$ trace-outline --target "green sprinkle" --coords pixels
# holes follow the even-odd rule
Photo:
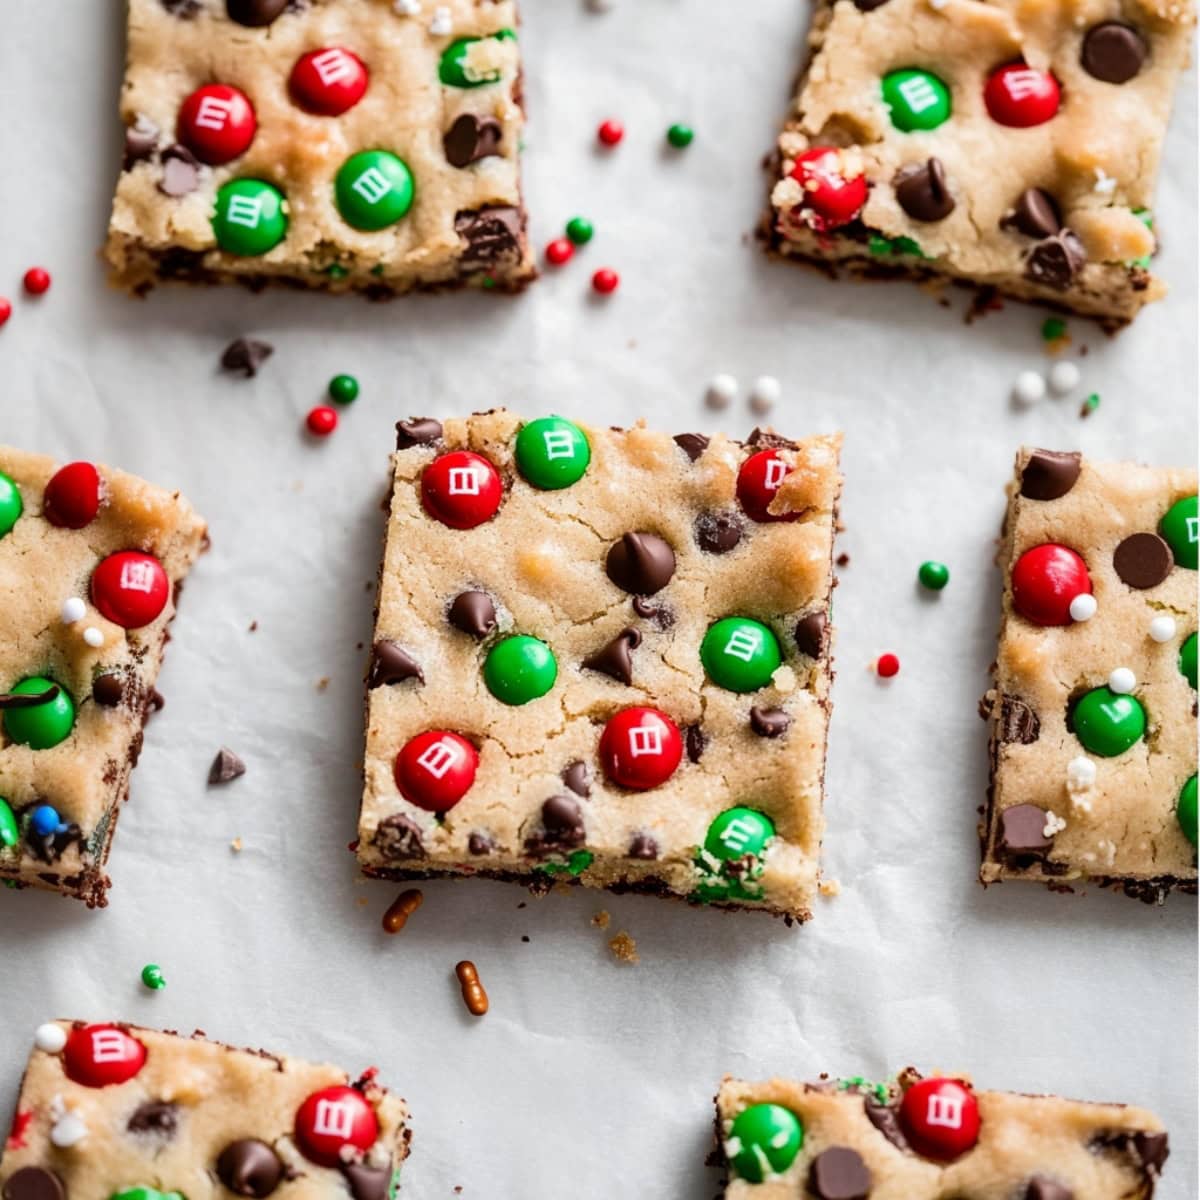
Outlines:
[[[161,990],[167,985],[160,966],[153,964],[148,964],[142,969],[141,980],[144,986],[151,990]]]
[[[924,258],[926,256],[917,242],[913,239],[903,235],[894,239],[892,243],[892,252],[896,254],[907,254]]]
[[[1044,320],[1041,329],[1041,335],[1044,341],[1055,341],[1065,336],[1067,329],[1066,321],[1059,317],[1049,317]]]
[[[566,223],[565,232],[571,242],[577,245],[583,245],[590,241],[594,234],[594,227],[592,222],[584,217],[576,216]]]
[[[581,875],[593,862],[595,857],[592,851],[584,850],[578,850],[571,853],[566,862],[550,861],[534,865],[533,870],[553,875],[566,873],[574,877]]]
[[[385,271],[385,267],[383,263],[378,263],[370,269],[370,275],[377,277],[382,277]]]
[[[1081,407],[1080,414],[1081,417],[1086,417],[1098,409],[1100,402],[1100,394],[1093,392],[1086,397]]]
[[[680,123],[675,123],[670,126],[667,132],[667,139],[670,145],[677,149],[683,149],[690,145],[694,138],[694,131],[690,126]]]
[[[921,585],[930,591],[940,591],[949,583],[949,570],[944,564],[931,560],[921,564],[918,573],[918,578]]]
[[[340,280],[348,276],[349,272],[345,267],[337,263],[333,263],[325,270],[329,277],[334,280]]]
[[[838,1081],[838,1090],[849,1090],[853,1088],[869,1090],[881,1104],[886,1104],[889,1098],[889,1093],[887,1085],[881,1083],[877,1084],[861,1076],[854,1076]]]
[[[328,386],[328,393],[331,399],[340,404],[348,404],[354,401],[359,394],[359,383],[354,376],[346,374],[339,374],[331,379]]]
[[[871,233],[868,242],[868,250],[870,254],[881,257],[891,253],[891,241],[886,237],[877,233]]]
[[[481,286],[486,290],[490,290],[496,288],[496,280],[490,275],[484,275],[481,281]]]

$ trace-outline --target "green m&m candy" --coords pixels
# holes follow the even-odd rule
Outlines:
[[[1165,514],[1160,524],[1160,532],[1171,548],[1176,563],[1181,567],[1196,570],[1198,563],[1198,538],[1200,540],[1197,496],[1193,495],[1177,501]]]
[[[8,533],[12,528],[23,512],[23,503],[20,492],[14,480],[5,473],[0,472],[0,538]]]
[[[1194,631],[1183,643],[1179,657],[1179,667],[1181,672],[1188,680],[1193,689],[1197,688],[1197,635]]]
[[[15,815],[10,805],[4,798],[0,796],[0,850],[16,845],[19,839],[19,829]]]
[[[57,687],[57,693],[53,698],[42,703],[7,707],[3,714],[4,731],[13,742],[26,745],[36,750],[52,748],[70,735],[75,719],[75,706],[67,691],[48,678],[35,676],[23,680],[11,689],[11,696],[37,696]]]
[[[718,621],[710,627],[703,640],[700,650],[701,660],[710,678],[721,687],[740,693],[755,691],[767,685],[782,662],[778,641],[773,632],[762,623],[744,617],[729,617]]]
[[[770,819],[759,811],[746,807],[738,806],[724,811],[715,818],[707,831],[704,848],[708,854],[722,861],[738,860],[748,854],[757,857],[762,855],[769,840],[775,836],[775,828]]]
[[[1193,774],[1184,785],[1179,796],[1176,813],[1182,831],[1195,848],[1198,843],[1198,818],[1197,775]]]
[[[557,666],[554,654],[544,642],[529,636],[511,636],[497,643],[489,653],[484,663],[484,676],[487,687],[496,698],[509,705],[519,706],[541,697],[550,691],[556,680]]]
[[[288,224],[285,195],[272,184],[256,179],[237,179],[226,183],[218,190],[212,224],[215,237],[222,251],[241,256],[259,256],[273,249],[286,235]]]
[[[772,1103],[760,1103],[748,1107],[733,1120],[725,1150],[731,1165],[740,1178],[757,1183],[788,1170],[803,1146],[804,1132],[800,1120],[788,1108]]]
[[[335,197],[339,213],[350,226],[363,231],[378,231],[400,220],[412,206],[415,188],[412,175],[406,164],[397,155],[385,150],[366,150],[353,155],[344,162],[335,179]]]
[[[487,69],[481,72],[467,64],[471,46],[486,39],[475,37],[466,37],[454,41],[443,51],[439,63],[439,79],[443,85],[460,88],[474,88],[498,81],[501,73],[498,69]],[[512,29],[505,29],[492,36],[497,40],[516,40],[516,35]]]
[[[184,1200],[183,1196],[177,1191],[164,1192],[152,1187],[144,1185],[138,1185],[113,1194],[108,1200]]]
[[[1073,725],[1076,736],[1088,751],[1103,757],[1114,757],[1125,752],[1143,736],[1146,725],[1146,713],[1140,702],[1134,696],[1113,692],[1107,685],[1087,692],[1078,702],[1073,712]]]
[[[557,416],[548,416],[525,424],[517,436],[515,450],[517,465],[522,476],[536,487],[547,490],[556,490],[568,487],[578,481],[586,471],[590,461],[590,446],[581,429],[572,422]]]
[[[907,68],[890,72],[882,79],[882,92],[885,105],[889,108],[891,121],[896,128],[905,132],[932,130],[947,120],[951,112],[951,98],[946,84],[936,75],[920,69]]]

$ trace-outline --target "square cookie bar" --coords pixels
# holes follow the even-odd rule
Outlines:
[[[892,1081],[875,1085],[859,1078],[802,1083],[776,1078],[762,1083],[723,1079],[717,1098],[718,1159],[728,1169],[726,1200],[943,1200],[954,1196],[978,1200],[1150,1200],[1168,1154],[1168,1137],[1156,1115],[1133,1106],[1083,1102],[1051,1096],[976,1090],[967,1079],[945,1076],[923,1077],[910,1067]]]
[[[1017,455],[999,558],[1004,580],[1000,642],[993,684],[980,709],[991,721],[991,783],[984,825],[982,880],[1032,879],[1061,889],[1080,880],[1115,886],[1146,901],[1160,901],[1174,886],[1194,893],[1197,886],[1197,691],[1197,476],[1194,470],[1089,462],[1079,455],[1024,448]]]
[[[159,699],[154,689],[182,581],[206,543],[206,527],[185,499],[122,472],[80,461],[60,467],[49,458],[0,446],[0,736],[0,880],[11,886],[45,887],[83,900],[91,907],[104,906],[110,881],[104,870],[119,810],[142,745],[144,723]]]
[[[125,1024],[58,1021],[39,1026],[20,1092],[13,1127],[0,1166],[0,1194],[8,1200],[211,1200],[232,1195],[293,1200],[385,1200],[394,1194],[411,1135],[405,1103],[376,1082],[373,1068],[355,1080],[337,1067],[313,1064],[259,1050],[236,1049],[195,1034],[189,1038]]]
[[[409,4],[395,0],[129,0],[128,66],[120,106],[126,130],[124,169],[117,186],[106,251],[115,285],[142,294],[160,280],[236,281],[254,288],[274,282],[338,292],[360,291],[379,298],[416,289],[463,285],[515,291],[536,274],[527,241],[518,165],[523,117],[515,0],[450,0]]]
[[[555,879],[808,919],[818,880],[826,732],[829,710],[831,561],[839,484],[839,435],[793,441],[758,430],[743,444],[724,437],[591,427],[552,417],[526,422],[504,410],[460,420],[401,422],[368,685],[366,766],[357,855],[365,873],[378,877],[489,876],[546,889]]]
[[[1177,80],[1188,59],[1196,12],[1190,0],[1085,0],[1072,4],[1031,4],[1021,0],[818,0],[808,62],[778,146],[766,236],[774,252],[869,277],[895,276],[952,280],[981,288],[981,301],[997,292],[1098,318],[1110,328],[1125,324],[1166,289],[1148,268],[1156,246],[1152,208],[1160,155]]]

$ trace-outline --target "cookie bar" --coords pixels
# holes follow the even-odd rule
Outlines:
[[[1124,325],[1166,288],[1148,269],[1156,247],[1152,209],[1159,159],[1177,80],[1187,63],[1196,14],[1192,0],[1082,0],[1076,4],[1029,5],[1019,0],[818,0],[808,62],[778,145],[766,236],[773,252],[867,277],[935,278],[975,285],[984,300],[997,292],[1098,318],[1109,327]]]
[[[1168,1154],[1168,1137],[1156,1115],[1127,1105],[1082,1102],[1051,1096],[975,1090],[967,1079],[939,1076],[924,1078],[910,1067],[892,1081],[875,1085],[860,1078],[801,1083],[780,1079],[755,1084],[726,1077],[717,1096],[718,1160],[728,1169],[727,1200],[935,1200],[969,1196],[973,1200],[1150,1200]]]
[[[516,291],[536,274],[527,240],[518,164],[523,117],[515,0],[155,0],[129,0],[128,66],[120,106],[126,129],[124,168],[117,185],[106,251],[114,284],[140,295],[160,281],[239,282],[254,288],[273,282],[337,292],[361,291],[376,299],[416,289],[462,285]]]
[[[0,1194],[6,1200],[211,1200],[231,1195],[296,1200],[385,1200],[394,1195],[410,1138],[406,1104],[376,1082],[373,1068],[355,1080],[336,1067],[313,1064],[259,1050],[238,1049],[193,1035],[189,1038],[125,1024],[58,1021],[39,1026],[20,1092],[11,1134],[0,1165]]]
[[[81,899],[90,907],[104,906],[110,881],[104,871],[119,810],[142,745],[144,723],[159,699],[154,689],[182,581],[206,543],[206,526],[182,497],[110,468],[77,461],[60,468],[49,458],[0,446],[0,720],[0,880],[11,886],[39,886]]]
[[[1146,901],[1160,901],[1173,886],[1195,892],[1197,824],[1197,476],[1195,470],[1087,462],[1080,455],[1025,448],[1017,456],[1000,550],[1004,584],[1000,643],[993,684],[980,709],[991,721],[991,783],[984,825],[982,880],[1031,879],[1061,888],[1080,880],[1113,885]]]
[[[553,417],[526,422],[503,410],[442,423],[426,418],[400,423],[367,700],[367,749],[357,857],[367,875],[405,880],[435,875],[489,876],[545,889],[556,880],[808,919],[817,885],[830,676],[830,598],[840,436],[793,441],[758,430],[747,440],[592,427]]]

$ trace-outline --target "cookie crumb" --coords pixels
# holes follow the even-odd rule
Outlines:
[[[259,627],[258,621],[253,619],[248,628],[248,632],[252,633],[257,631]]]
[[[613,956],[621,963],[625,965],[636,965],[640,960],[634,938],[627,931],[621,931],[608,941],[609,949]]]
[[[330,683],[330,679],[327,675],[317,680],[316,687],[317,692],[322,693],[327,690]]]
[[[604,930],[608,928],[611,920],[610,915],[606,910],[599,910],[591,919],[591,923],[599,929]]]
[[[236,853],[240,852],[243,848],[243,840],[239,837],[235,837],[230,843],[230,849]]]
[[[840,895],[841,889],[840,881],[830,878],[820,880],[818,887],[819,893],[825,897],[835,897]]]
[[[840,567],[848,566],[851,560],[850,555],[844,552],[838,555],[836,559],[836,565]]]

